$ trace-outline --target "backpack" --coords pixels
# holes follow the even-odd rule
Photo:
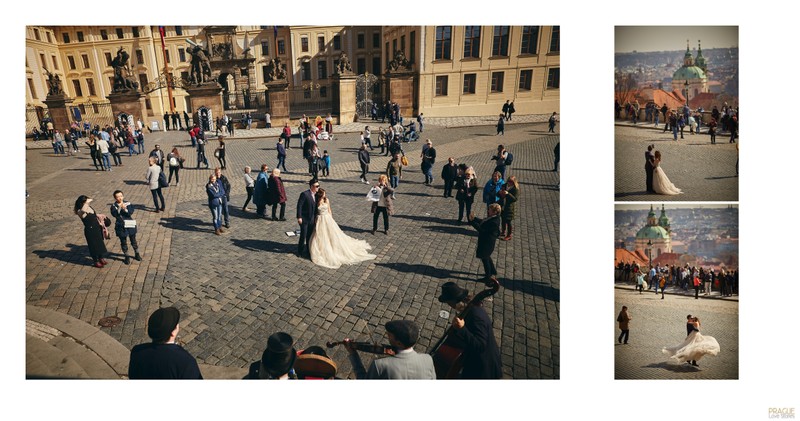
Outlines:
[[[179,166],[179,163],[177,158],[173,155],[172,155],[169,160],[169,164],[171,167],[175,167]]]
[[[513,162],[513,154],[509,152],[507,152],[507,156],[505,160],[505,164],[506,166],[510,166]]]
[[[161,171],[158,178],[158,184],[160,188],[165,188],[169,186],[165,173],[162,171]]]

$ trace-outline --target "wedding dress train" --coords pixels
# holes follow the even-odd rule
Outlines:
[[[309,248],[312,262],[323,267],[335,269],[344,264],[350,265],[377,258],[376,256],[367,252],[373,248],[366,241],[353,238],[344,233],[332,217],[327,203],[322,203],[318,208],[316,226],[310,239]]]

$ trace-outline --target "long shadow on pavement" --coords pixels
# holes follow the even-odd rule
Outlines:
[[[557,302],[560,302],[560,290],[544,283],[530,280],[514,280],[499,278],[501,288],[541,297],[545,299]]]
[[[626,197],[631,196],[648,195],[659,196],[656,194],[650,193],[645,190],[645,191],[632,192],[626,193],[617,193],[616,192],[615,197]]]
[[[472,229],[468,229],[459,227],[449,226],[434,226],[430,227],[422,227],[425,229],[430,231],[448,234],[452,234],[472,236],[474,234],[476,234],[476,231]]]
[[[455,226],[459,225],[456,219],[446,219],[435,217],[430,216],[408,215],[392,215],[393,218],[407,219],[415,221],[419,221]]]
[[[231,239],[231,243],[236,246],[251,251],[267,251],[276,253],[293,254],[297,249],[297,244],[295,243],[290,244],[282,243],[266,240],[244,239],[245,240]]]
[[[419,264],[393,263],[376,263],[376,266],[382,266],[395,271],[406,273],[415,273],[429,276],[440,279],[452,279],[475,280],[475,275],[471,273],[449,270],[435,267],[428,265]],[[456,276],[456,274],[468,275],[468,277],[460,276]]]
[[[558,191],[559,190],[559,186],[558,185],[550,184],[528,183],[524,182],[518,182],[523,185],[527,185],[537,187],[539,187],[544,190]]]
[[[700,371],[700,369],[689,364],[682,364],[678,365],[665,362],[660,362],[654,363],[644,366],[643,368],[659,368],[678,373],[691,373],[695,372]]]
[[[364,233],[371,232],[371,230],[362,228],[351,227],[343,225],[339,225],[343,232],[344,231],[355,233]]]
[[[41,259],[49,258],[62,261],[63,262],[89,266],[93,263],[90,256],[88,246],[69,243],[65,245],[70,249],[68,250],[33,250],[32,253],[37,255]],[[107,253],[106,259],[123,261],[123,255],[119,253]]]
[[[716,180],[732,178],[738,178],[738,176],[734,176],[736,175],[732,176],[723,176],[711,177],[707,177],[704,179],[711,180]]]
[[[178,217],[174,217],[162,218],[160,224],[166,228],[185,231],[198,232],[213,232],[212,226],[210,222],[210,216],[208,221],[206,221],[194,218]]]

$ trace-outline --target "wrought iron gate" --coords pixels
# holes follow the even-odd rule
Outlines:
[[[368,73],[358,75],[356,82],[356,113],[361,117],[369,117],[371,114],[372,104],[375,103],[380,113],[382,101],[381,85],[378,76]]]

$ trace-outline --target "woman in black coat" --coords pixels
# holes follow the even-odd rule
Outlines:
[[[84,225],[84,233],[89,249],[90,255],[93,261],[93,267],[101,268],[108,263],[103,257],[108,253],[104,241],[104,225],[109,226],[111,221],[102,215],[97,215],[95,211],[89,204],[94,200],[85,195],[81,195],[75,202],[74,213],[80,218]]]

